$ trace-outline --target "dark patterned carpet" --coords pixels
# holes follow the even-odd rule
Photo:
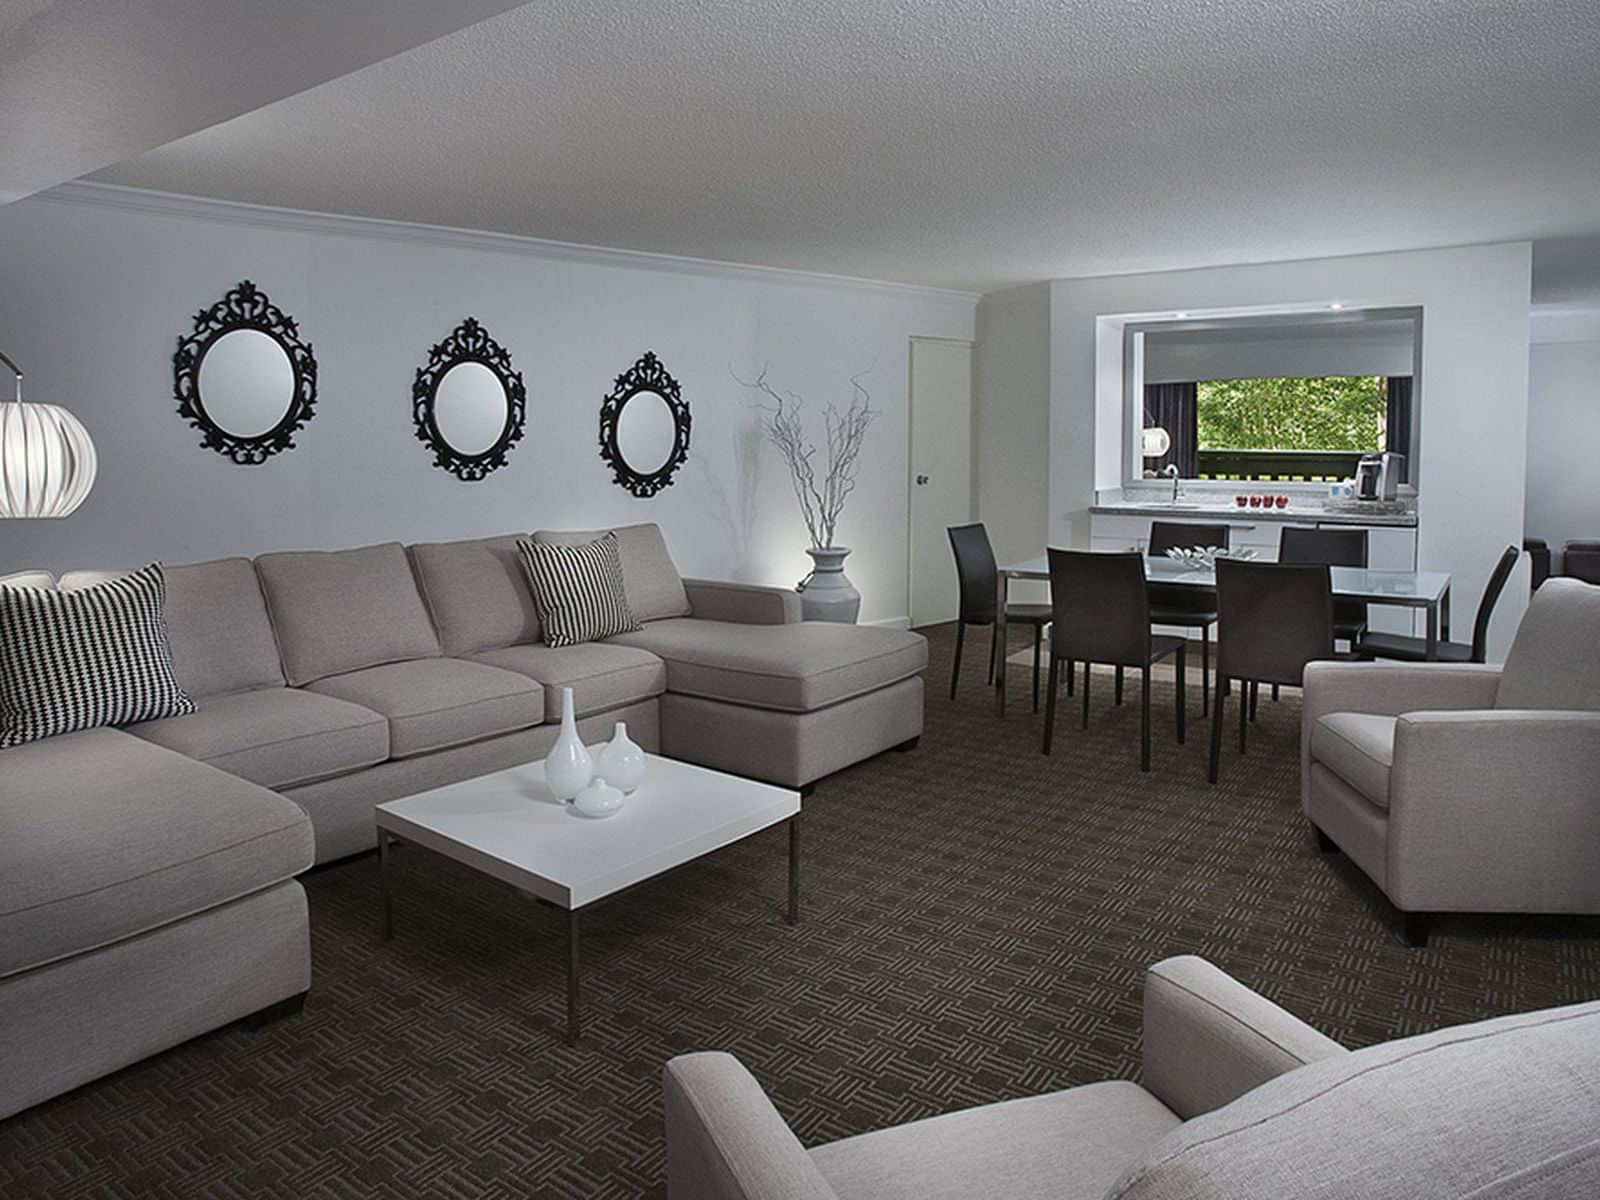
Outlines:
[[[1186,951],[1203,954],[1347,1044],[1358,1045],[1492,1014],[1600,997],[1600,921],[1445,919],[1428,950],[1406,949],[1384,900],[1346,860],[1318,856],[1297,810],[1297,700],[1262,704],[1249,757],[1227,750],[1221,787],[1205,785],[1205,724],[1195,721],[1187,747],[1171,744],[1169,685],[1158,687],[1155,772],[1137,771],[1137,691],[1117,710],[1102,686],[1087,735],[1066,707],[1052,759],[1038,754],[1039,721],[1023,703],[1000,721],[981,682],[982,650],[972,645],[961,699],[946,699],[951,631],[934,630],[926,735],[916,753],[884,756],[826,782],[805,806],[802,924],[783,925],[784,833],[775,829],[597,909],[586,921],[587,1044],[562,1043],[562,940],[555,914],[420,850],[401,850],[397,940],[378,942],[376,860],[368,855],[309,875],[316,984],[303,1014],[252,1034],[236,1028],[205,1037],[0,1124],[0,1197],[659,1196],[664,1160],[658,1077],[666,1058],[690,1049],[729,1049],[749,1065],[807,1144],[988,1101],[1137,1073],[1140,972],[1157,958]]]

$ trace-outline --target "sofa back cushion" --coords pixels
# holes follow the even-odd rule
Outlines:
[[[1503,669],[1495,702],[1498,708],[1600,711],[1600,587],[1565,578],[1551,579],[1535,593],[1521,623]]]
[[[1193,1200],[1212,1197],[1361,1197],[1365,1200],[1428,1200],[1469,1196],[1477,1200],[1600,1196],[1600,1002],[1505,1017],[1382,1044],[1296,1069],[1252,1090],[1231,1104],[1188,1121],[1163,1139],[1109,1191],[1108,1200]]]
[[[540,629],[534,600],[521,564],[515,535],[450,542],[415,544],[409,550],[418,581],[446,655],[459,656],[539,641]]]
[[[179,682],[191,696],[204,697],[285,684],[278,651],[257,576],[249,560],[241,557],[166,568],[166,618],[174,671]]]
[[[396,542],[349,550],[285,552],[265,555],[255,560],[287,680],[293,686],[371,666],[440,655],[440,645],[419,592],[404,547]]]
[[[28,570],[0,576],[0,587],[26,587],[52,589],[56,587],[55,577],[49,571],[35,570]]]
[[[681,578],[669,554],[659,527],[652,522],[615,528],[619,552],[628,606],[634,617],[641,622],[691,615],[691,606]],[[605,529],[592,531],[538,531],[532,536],[535,543],[553,545],[577,545],[595,542],[609,532]]]

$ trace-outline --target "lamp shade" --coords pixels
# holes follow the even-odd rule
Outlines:
[[[1147,458],[1158,458],[1167,454],[1171,446],[1171,439],[1168,432],[1164,427],[1144,427],[1141,432],[1141,445],[1142,455]]]
[[[0,518],[38,518],[67,516],[81,504],[96,478],[97,460],[94,444],[85,428],[72,414],[57,405],[18,401],[0,401]]]

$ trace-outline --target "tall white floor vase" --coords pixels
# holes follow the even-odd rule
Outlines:
[[[562,690],[562,718],[560,734],[545,760],[545,779],[553,794],[562,802],[570,802],[591,782],[594,772],[593,760],[578,733],[575,720],[573,690],[565,686]]]

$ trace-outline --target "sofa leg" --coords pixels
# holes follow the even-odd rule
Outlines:
[[[892,748],[895,752],[904,754],[916,750],[920,742],[920,735],[911,738],[896,745]]]
[[[1402,916],[1403,922],[1403,937],[1407,946],[1418,948],[1426,947],[1429,941],[1431,918],[1431,914],[1420,912],[1403,912]]]
[[[816,782],[811,782],[802,785],[797,789],[802,799],[808,799],[816,792]]]
[[[256,1031],[278,1020],[299,1014],[303,1009],[307,992],[301,992],[274,1003],[242,1018],[241,1023],[252,1032]]]
[[[1313,824],[1312,829],[1315,836],[1317,849],[1323,854],[1333,854],[1339,852],[1339,847],[1331,838],[1318,827]]]

